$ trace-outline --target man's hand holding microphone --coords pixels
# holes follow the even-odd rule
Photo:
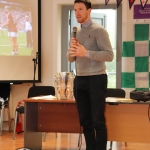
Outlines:
[[[79,44],[77,37],[76,39],[76,34],[77,28],[75,27],[73,27],[73,37],[71,38],[69,51],[69,55],[72,57],[77,57],[75,56],[83,57],[87,56],[87,51],[83,45]]]

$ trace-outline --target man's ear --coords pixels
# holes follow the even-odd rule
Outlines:
[[[90,7],[88,10],[88,11],[89,16],[92,10]]]

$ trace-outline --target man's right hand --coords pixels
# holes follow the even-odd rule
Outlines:
[[[74,46],[76,46],[78,42],[77,38],[71,38],[70,43],[70,48],[74,48]]]

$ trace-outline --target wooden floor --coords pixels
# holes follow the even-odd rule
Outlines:
[[[47,133],[46,142],[43,142],[42,145],[42,150],[78,150],[77,144],[78,142],[78,134],[73,134],[57,133],[57,138],[55,134],[56,133]],[[23,143],[23,139],[24,133],[16,134],[16,139],[14,140],[12,140],[12,132],[10,133],[6,131],[3,131],[2,136],[0,136],[0,150],[15,150],[24,146]],[[127,143],[127,147],[126,148],[124,142],[121,143],[117,142],[113,142],[113,149],[111,150],[150,150],[150,144],[141,143],[143,144],[135,143]],[[84,137],[82,137],[82,143],[81,150],[85,150],[85,144]],[[109,150],[110,141],[109,143],[108,141],[107,146],[107,150]]]

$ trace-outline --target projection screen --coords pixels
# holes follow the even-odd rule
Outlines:
[[[0,82],[21,83],[26,82],[32,82],[34,78],[36,82],[40,82],[41,80],[41,38],[40,40],[41,34],[41,0],[0,0]],[[34,75],[34,71],[35,73],[35,78]]]

